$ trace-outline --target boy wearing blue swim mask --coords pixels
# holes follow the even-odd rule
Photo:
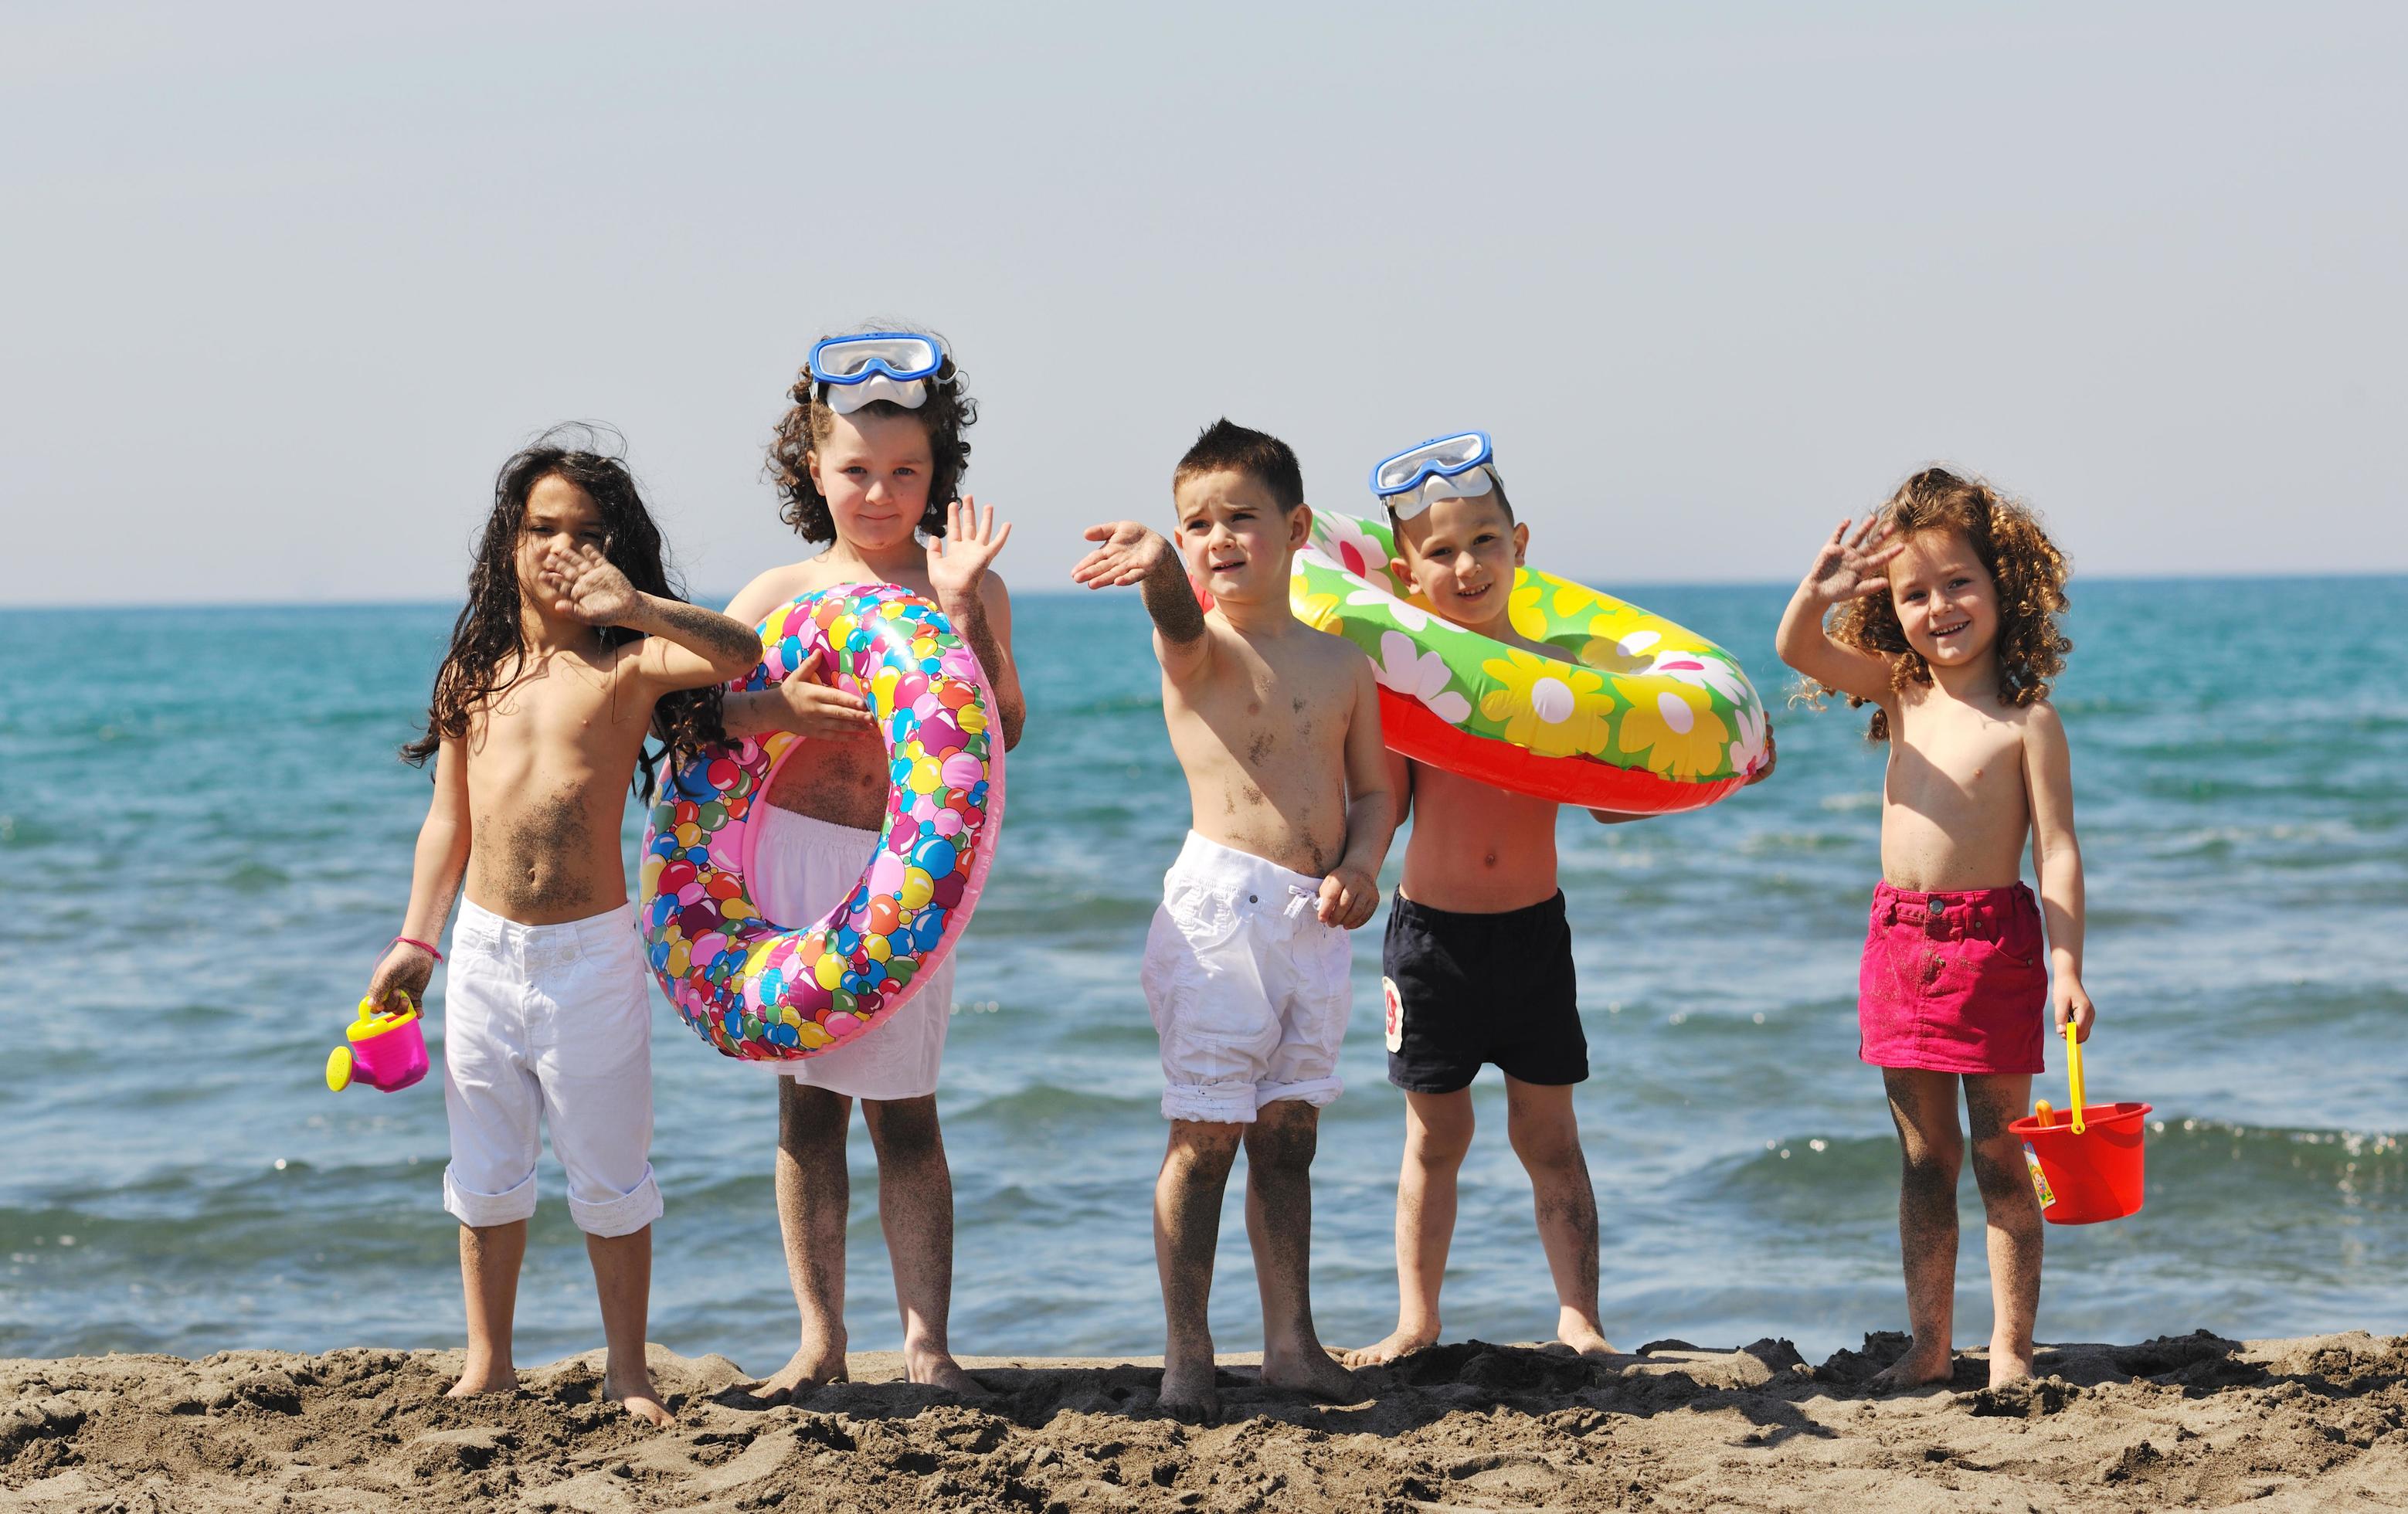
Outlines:
[[[1439,1294],[1455,1226],[1458,1173],[1473,1135],[1472,1081],[1484,1064],[1498,1066],[1507,1085],[1509,1139],[1530,1177],[1540,1234],[1557,1296],[1556,1338],[1586,1356],[1612,1352],[1599,1323],[1598,1211],[1573,1110],[1572,1087],[1589,1076],[1564,899],[1557,886],[1556,803],[1514,793],[1389,752],[1387,756],[1400,822],[1417,810],[1383,946],[1384,1025],[1390,1081],[1406,1093],[1408,1123],[1396,1223],[1400,1304],[1398,1326],[1385,1339],[1344,1355],[1351,1367],[1386,1363],[1433,1345],[1440,1337]],[[1515,519],[1484,434],[1473,432],[1426,444],[1386,461],[1373,473],[1402,555],[1388,565],[1451,624],[1550,659],[1561,654],[1513,631],[1508,605],[1529,530]],[[1592,810],[1609,824],[1642,817]]]

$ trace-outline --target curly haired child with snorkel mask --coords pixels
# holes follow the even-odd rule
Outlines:
[[[960,371],[938,336],[912,331],[876,331],[820,340],[794,385],[768,453],[787,522],[820,553],[760,575],[726,607],[729,616],[751,624],[794,598],[844,583],[894,582],[933,600],[977,655],[996,695],[1004,748],[1018,744],[1026,710],[1010,649],[1010,597],[991,566],[1011,529],[955,492],[971,450],[963,434],[977,417]],[[781,1235],[801,1322],[796,1355],[753,1391],[770,1399],[845,1376],[844,1259],[850,1193],[844,1150],[853,1101],[859,1099],[878,1160],[880,1216],[892,1260],[909,1380],[960,1391],[979,1391],[951,1354],[948,1333],[953,1256],[953,1190],[935,1101],[958,953],[947,959],[892,1019],[857,1041],[814,1058],[765,1064],[781,1073],[775,1186]],[[752,885],[763,914],[779,923],[808,924],[850,893],[879,839],[889,783],[887,757],[864,701],[820,679],[815,663],[769,690],[726,696],[724,720],[731,736],[793,731],[811,740],[779,770],[767,796]]]
[[[1795,593],[1775,636],[1778,655],[1821,690],[1875,708],[1868,737],[1888,743],[1882,829],[1882,870],[1859,971],[1860,1060],[1880,1067],[1903,1155],[1899,1224],[1913,1344],[1875,1382],[1887,1388],[1949,1380],[1957,1225],[1956,1187],[1967,1143],[1956,1117],[1959,1084],[1971,1125],[1971,1161],[1985,1207],[1994,1312],[1988,1375],[1991,1385],[2030,1377],[2044,1226],[2013,1121],[2028,1111],[2032,1076],[2042,1070],[2042,1009],[2086,1040],[2096,1011],[2082,983],[2085,894],[2064,725],[2045,696],[2071,645],[2058,630],[2068,563],[2031,512],[1979,480],[1933,467],[1916,473],[1853,533],[1841,521]],[[2028,840],[2041,898],[2020,880],[2020,857]]]

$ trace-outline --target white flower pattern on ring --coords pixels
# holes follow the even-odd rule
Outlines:
[[[1466,695],[1447,688],[1452,677],[1443,658],[1435,651],[1423,652],[1404,633],[1391,630],[1381,634],[1382,657],[1375,668],[1379,683],[1399,694],[1412,698],[1450,725],[1459,725],[1470,717],[1471,707]]]
[[[1742,701],[1734,706],[1732,719],[1737,738],[1730,747],[1730,765],[1734,773],[1747,773],[1764,756],[1769,720],[1762,710]]]
[[[1742,672],[1719,656],[1686,649],[1656,650],[1650,664],[1638,676],[1659,676],[1713,691],[1742,710],[1756,703],[1753,689]],[[1625,638],[1621,644],[1624,651],[1636,654],[1644,650],[1644,646],[1633,646],[1636,636]]]
[[[1436,630],[1460,636],[1474,635],[1465,628],[1407,601],[1376,590],[1358,590],[1350,593],[1345,599],[1347,606],[1385,612],[1410,634],[1421,636]]]
[[[1389,570],[1387,553],[1373,536],[1344,516],[1316,515],[1314,523],[1324,536],[1323,550],[1342,570],[1359,578],[1373,587],[1393,593],[1398,587]]]

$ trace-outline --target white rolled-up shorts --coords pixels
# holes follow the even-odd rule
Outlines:
[[[444,1081],[452,1155],[444,1176],[444,1207],[467,1226],[484,1227],[525,1220],[536,1210],[539,1127],[548,1127],[554,1153],[566,1170],[569,1212],[580,1230],[602,1237],[633,1234],[662,1216],[663,1203],[648,1156],[652,1125],[648,973],[630,906],[566,923],[537,926],[514,922],[465,900],[452,937],[445,1000]]]
[[[887,1019],[846,1044],[808,1059],[749,1063],[772,1069],[800,1084],[858,1098],[883,1101],[931,1095],[936,1093],[952,1007],[958,944],[932,972],[917,979],[911,996]],[[844,826],[765,805],[753,812],[760,829],[750,883],[752,902],[769,921],[784,928],[806,928],[845,900],[857,885],[880,841],[880,832]]]
[[[1160,1105],[1165,1118],[1177,1121],[1251,1123],[1261,1107],[1282,1099],[1326,1106],[1343,1090],[1335,1067],[1351,1007],[1351,951],[1345,929],[1320,921],[1316,907],[1321,880],[1191,834],[1166,880],[1147,945],[1140,980],[1158,1036],[1167,1087]]]

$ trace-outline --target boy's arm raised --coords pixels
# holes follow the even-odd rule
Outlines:
[[[634,613],[614,622],[644,633],[647,638],[639,652],[639,668],[646,681],[659,692],[701,687],[742,677],[762,661],[762,650],[755,628],[697,605],[647,594],[639,596]]]
[[[553,597],[553,612],[589,623],[616,625],[642,633],[647,637],[636,655],[639,678],[655,693],[723,682],[745,674],[761,660],[761,649],[755,628],[705,607],[640,592],[593,546],[582,544],[571,550],[549,550],[538,575],[539,585]]]
[[[450,737],[442,739],[436,760],[433,798],[416,845],[410,897],[399,933],[374,970],[366,997],[381,1008],[394,990],[401,990],[421,1006],[437,959],[427,945],[438,940],[452,909],[469,854],[470,834],[465,742]]]
[[[2076,1026],[2076,1040],[2086,1040],[2097,1011],[2082,984],[2086,885],[2074,825],[2069,748],[2061,721],[2053,707],[2043,701],[2029,707],[2024,730],[2024,760],[2032,821],[2032,850],[2050,950],[2052,1021],[2059,1029],[2071,1020]]]
[[[1378,877],[1401,813],[1391,786],[1391,764],[1383,740],[1376,680],[1368,659],[1353,657],[1355,688],[1344,750],[1348,800],[1345,850],[1338,864],[1323,881],[1316,907],[1321,921],[1353,930],[1369,921],[1379,904]]]
[[[1210,659],[1211,642],[1203,610],[1171,547],[1156,533],[1132,521],[1093,526],[1084,533],[1084,538],[1100,544],[1073,567],[1072,580],[1096,588],[1140,584],[1143,601],[1155,627],[1155,650],[1166,673],[1176,683],[1192,678]]]
[[[1824,545],[1785,610],[1775,636],[1775,651],[1787,665],[1821,684],[1859,699],[1881,700],[1890,693],[1890,664],[1885,657],[1841,645],[1825,631],[1825,616],[1836,605],[1885,591],[1888,581],[1881,571],[1900,548],[1882,546],[1888,525],[1877,515],[1868,517],[1850,536],[1850,521],[1844,519]]]

